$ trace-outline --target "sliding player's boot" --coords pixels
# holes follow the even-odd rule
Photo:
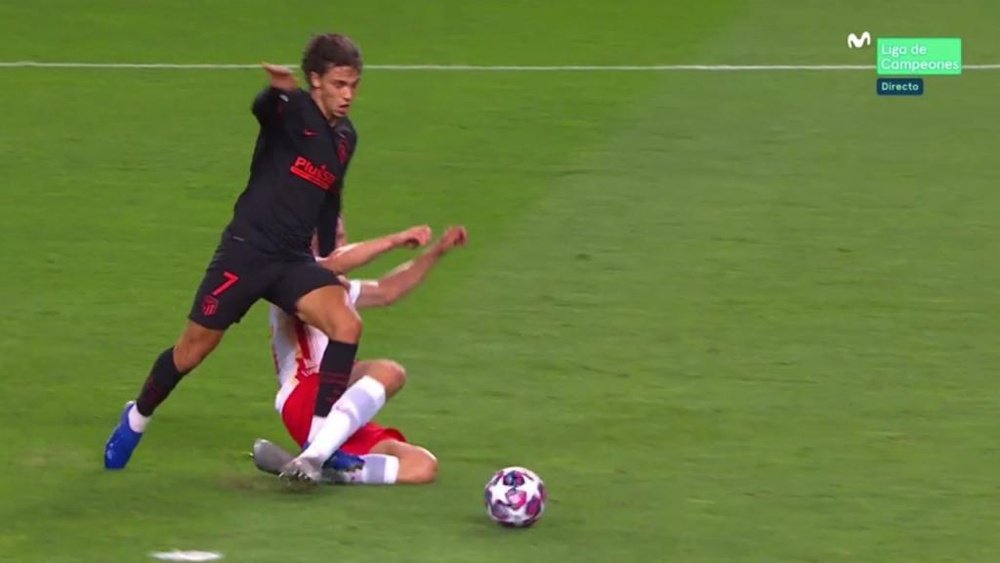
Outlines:
[[[321,482],[322,478],[322,463],[316,459],[299,456],[291,460],[282,466],[279,477],[290,484],[302,483],[311,484],[317,484]]]
[[[255,465],[259,470],[275,475],[280,475],[282,468],[294,458],[294,456],[279,446],[265,439],[257,439],[254,444],[252,452],[252,458]]]
[[[260,470],[275,475],[280,475],[283,467],[293,460],[294,456],[279,446],[264,439],[257,439],[254,445],[252,456],[255,466]],[[331,484],[347,482],[345,473],[360,470],[364,465],[363,458],[342,452],[338,449],[322,468],[321,482]]]

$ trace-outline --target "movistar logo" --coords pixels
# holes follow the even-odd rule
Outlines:
[[[850,33],[847,38],[848,48],[860,48],[864,46],[870,46],[871,42],[871,36],[869,32],[865,31],[859,36],[854,33]]]

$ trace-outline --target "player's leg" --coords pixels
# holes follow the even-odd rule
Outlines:
[[[220,343],[224,334],[224,330],[210,329],[200,325],[193,321],[189,321],[176,344],[160,353],[154,362],[149,374],[144,382],[136,399],[127,403],[118,424],[106,443],[105,450],[105,469],[121,469],[125,467],[138,444],[156,408],[164,402],[183,377],[201,363]]]
[[[314,439],[323,419],[328,416],[335,402],[348,387],[355,362],[359,341],[362,330],[362,321],[354,308],[350,305],[347,288],[337,283],[318,288],[301,297],[296,304],[296,311],[301,320],[325,333],[329,340],[320,362],[319,373],[319,383],[314,412],[315,421],[310,438],[310,443]]]
[[[319,366],[317,395],[314,406],[312,430],[308,450],[296,458],[285,473],[287,478],[317,481],[321,478],[320,469],[325,460],[332,456],[337,446],[328,438],[320,438],[319,431],[324,424],[334,403],[347,387],[355,360],[362,327],[361,319],[350,304],[347,289],[334,274],[313,262],[295,265],[269,291],[268,299],[286,311],[295,314],[306,323],[322,331],[329,339]]]
[[[317,432],[315,418],[310,433],[309,444],[303,452],[303,456],[314,456],[314,459],[326,459],[339,448],[375,417],[389,398],[401,389],[405,382],[405,369],[399,364],[390,360],[370,360],[356,363],[352,370],[349,386],[336,400],[325,422]]]
[[[365,468],[369,466],[369,457],[376,455],[392,456],[398,460],[398,469],[395,482],[403,484],[430,484],[436,480],[438,472],[438,465],[437,458],[427,449],[420,446],[393,439],[380,441],[371,449],[371,453],[362,457],[365,461]]]
[[[384,427],[375,422],[369,422],[352,435],[342,446],[342,451],[349,454],[360,455],[363,464],[357,467],[347,467],[334,473],[334,481],[339,482],[357,484],[388,485],[399,483],[419,484],[431,482],[436,475],[436,459],[423,448],[409,446],[404,435],[398,429]]]
[[[158,406],[167,398],[182,378],[196,367],[216,348],[223,338],[225,331],[206,327],[190,319],[176,344],[161,353],[154,363],[149,375],[143,385],[135,402],[137,413],[144,418],[150,417]]]
[[[381,386],[383,394],[387,399],[399,391],[405,383],[405,368],[390,359],[358,361],[352,370],[349,389],[336,401],[334,409],[338,411],[365,412],[365,416],[358,429],[340,427],[341,431],[337,438],[337,449],[349,439],[355,439],[360,432],[379,409],[365,408],[368,401],[367,390],[355,389],[354,385],[363,379],[370,383],[366,384]],[[302,447],[307,446],[314,421],[314,407],[320,379],[314,374],[297,379],[293,391],[285,398],[281,408],[281,416],[285,427],[291,437]],[[340,468],[352,465],[361,465],[362,459],[352,460],[345,456],[337,457],[337,452],[322,465]],[[372,436],[367,446],[356,451],[365,452],[374,444],[376,436]]]
[[[165,401],[183,377],[201,363],[220,343],[226,329],[241,318],[258,297],[268,275],[266,263],[251,247],[225,239],[217,250],[197,291],[188,322],[176,344],[160,353],[156,359],[136,399],[127,404],[116,427],[105,445],[105,468],[110,469],[123,469],[128,462],[156,408]]]
[[[264,472],[279,476],[284,466],[294,460],[295,456],[283,448],[265,439],[256,439],[251,455],[256,468]],[[343,459],[324,466],[322,471],[323,477],[322,481],[333,484],[346,482],[343,476],[346,471],[352,470],[360,465],[346,458],[357,458],[362,467],[364,463],[363,456],[356,456],[349,454],[338,452],[334,456]]]
[[[408,484],[416,485],[433,483],[437,478],[437,458],[425,448],[394,439],[379,441],[368,453],[360,456],[364,462],[363,466],[355,469],[341,470],[330,467],[324,467],[322,481],[330,483],[361,484],[377,485]],[[282,468],[293,460],[293,455],[274,443],[259,438],[254,445],[252,456],[255,466],[262,471],[276,475],[280,474]]]

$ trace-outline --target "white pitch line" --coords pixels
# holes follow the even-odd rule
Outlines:
[[[804,65],[782,64],[756,65],[729,65],[725,64],[705,65],[688,64],[666,65],[463,65],[418,65],[384,64],[380,65],[365,65],[366,69],[394,71],[457,71],[544,72],[587,72],[624,71],[628,72],[685,71],[731,72],[746,71],[837,71],[874,70],[876,65]],[[123,63],[0,61],[0,68],[50,68],[73,69],[126,69],[181,70],[243,70],[260,68],[259,64],[176,63]],[[963,70],[1000,70],[1000,64],[970,64],[963,66]],[[286,65],[293,68],[298,65]]]
[[[214,561],[222,559],[224,557],[223,553],[204,551],[190,551],[175,550],[167,552],[156,552],[150,553],[150,556],[156,559],[168,561],[176,561],[199,562]]]

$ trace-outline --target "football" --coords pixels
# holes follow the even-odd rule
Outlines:
[[[532,471],[523,467],[511,466],[497,471],[485,486],[485,501],[487,513],[492,520],[506,527],[528,527],[535,523],[543,514],[547,498],[547,494],[543,481]]]

